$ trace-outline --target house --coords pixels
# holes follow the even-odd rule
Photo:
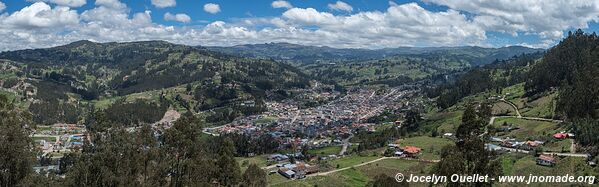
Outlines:
[[[448,138],[453,137],[453,133],[445,133],[444,132],[443,137]]]
[[[274,155],[270,155],[268,158],[268,161],[274,161],[279,162],[284,161],[289,159],[289,157],[285,155],[279,154],[272,154]]]
[[[489,151],[493,151],[497,152],[504,151],[502,150],[504,149],[499,146],[492,144],[485,144],[485,149]]]
[[[547,155],[541,155],[537,158],[536,163],[539,165],[553,167],[556,163],[555,158],[551,156]]]
[[[394,154],[394,156],[399,157],[403,156],[404,154],[404,152],[400,151],[396,151]]]
[[[421,151],[421,148],[420,148],[413,146],[405,146],[403,149],[404,154],[408,157],[410,157],[417,158]]]
[[[295,177],[295,172],[291,170],[284,167],[280,167],[282,168],[279,168],[278,172],[285,177],[291,179]]]
[[[540,145],[539,142],[535,141],[529,141],[531,140],[527,141],[526,142],[525,144],[531,147],[536,147]]]
[[[554,138],[559,139],[563,139],[568,138],[568,134],[560,132],[561,133],[557,133],[553,135]]]
[[[394,124],[399,127],[401,127],[401,126],[403,122],[404,121],[398,121],[400,120],[396,121],[395,120]]]
[[[493,142],[503,142],[504,140],[498,137],[490,137],[490,141]]]

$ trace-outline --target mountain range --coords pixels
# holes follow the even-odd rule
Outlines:
[[[206,47],[207,49],[222,52],[228,54],[241,56],[251,58],[264,58],[290,62],[308,63],[325,62],[350,62],[385,58],[390,56],[403,55],[440,54],[450,54],[471,56],[476,58],[477,63],[484,64],[489,63],[497,59],[504,59],[524,53],[532,53],[545,50],[518,46],[513,46],[497,48],[487,48],[471,46],[453,47],[404,47],[376,49],[345,49],[322,46],[309,46],[287,43],[267,43],[263,44],[253,44],[239,45],[228,47]]]

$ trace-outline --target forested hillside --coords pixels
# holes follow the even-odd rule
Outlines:
[[[536,61],[542,57],[543,53],[524,54],[519,56],[515,56],[509,59],[503,60],[498,60],[482,67],[472,69],[460,74],[458,80],[446,80],[446,83],[439,86],[433,89],[427,90],[428,97],[437,97],[437,105],[441,108],[447,108],[455,104],[461,99],[467,96],[482,92],[489,90],[496,92],[501,95],[500,89],[526,81],[531,65],[534,65]]]
[[[316,77],[320,77],[326,80],[334,80],[342,84],[350,85],[363,84],[384,84],[393,86],[416,80],[428,79],[440,75],[450,74],[485,65],[490,63],[497,64],[502,64],[514,61],[514,57],[523,56],[525,53],[509,56],[502,56],[506,54],[494,53],[492,55],[484,48],[473,48],[470,50],[450,50],[438,51],[422,54],[400,55],[388,57],[377,60],[361,61],[349,63],[329,63],[311,64],[300,67]],[[495,49],[499,51],[505,48]],[[538,51],[532,54],[539,54]]]
[[[294,67],[265,60],[257,60],[235,57],[197,48],[157,41],[121,43],[97,43],[86,41],[80,41],[63,46],[51,48],[14,51],[0,53],[3,69],[0,82],[6,93],[19,101],[22,107],[26,108],[34,114],[36,122],[49,124],[58,122],[75,123],[82,120],[80,113],[88,113],[97,108],[105,108],[109,105],[120,102],[139,103],[131,105],[121,103],[122,107],[135,106],[142,111],[147,108],[148,112],[141,112],[131,115],[142,115],[135,118],[145,122],[150,122],[157,118],[154,114],[163,113],[173,102],[182,107],[195,112],[232,105],[242,101],[262,101],[269,92],[272,97],[277,97],[277,90],[308,87],[310,78]],[[247,109],[248,111],[226,111],[225,118],[229,119],[248,112],[261,109]],[[224,114],[217,114],[215,121],[221,120]],[[137,95],[139,99],[130,99],[132,95]],[[183,87],[186,89],[174,89]]]
[[[451,81],[436,88],[427,90],[428,97],[437,98],[437,106],[443,110],[457,105],[463,98],[470,98],[478,101],[500,99],[513,104],[526,114],[533,114],[541,110],[543,114],[535,117],[559,119],[565,121],[562,127],[573,131],[576,135],[576,141],[580,143],[581,149],[593,155],[599,154],[599,139],[597,138],[599,113],[599,57],[599,38],[595,33],[587,34],[580,30],[573,33],[570,32],[566,38],[543,54],[527,54],[503,61],[498,61],[480,68],[470,70],[459,76],[457,80]],[[480,98],[481,94],[492,98]],[[511,90],[513,93],[506,93],[505,90]],[[490,95],[481,93],[494,93]],[[535,106],[540,103],[546,103],[541,105]],[[510,96],[514,93],[518,96]]]
[[[586,34],[579,30],[574,33],[570,32],[567,38],[561,41],[558,45],[554,47],[544,56],[543,60],[532,69],[526,82],[526,90],[528,95],[533,95],[555,88],[559,88],[560,94],[558,101],[558,113],[564,117],[569,118],[583,118],[587,117],[594,118],[599,118],[599,87],[599,48],[599,37],[594,33],[590,34]]]

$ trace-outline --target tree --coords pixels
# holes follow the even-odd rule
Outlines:
[[[220,170],[219,175],[219,181],[221,185],[228,186],[232,186],[238,184],[240,180],[241,172],[237,162],[234,157],[235,147],[232,141],[228,138],[223,141],[220,152],[220,156],[217,161],[217,164]]]
[[[406,128],[408,131],[412,131],[416,130],[419,126],[419,124],[422,119],[420,114],[417,110],[413,109],[411,110],[409,110],[406,114],[404,125],[402,125],[402,128]]]
[[[244,173],[242,177],[242,181],[241,185],[243,186],[250,187],[262,187],[267,186],[267,182],[266,173],[259,167],[255,164],[250,164],[249,166]]]
[[[192,86],[189,82],[186,86],[186,92],[191,92],[192,90]]]
[[[501,165],[494,152],[489,151],[485,149],[484,137],[478,137],[481,133],[481,128],[486,124],[489,113],[488,111],[490,107],[486,104],[482,104],[478,107],[471,104],[466,109],[462,118],[462,123],[458,128],[456,132],[457,141],[456,145],[452,145],[444,147],[441,152],[441,161],[433,168],[433,173],[443,176],[450,176],[454,174],[467,175],[479,174],[494,177],[501,174]],[[491,186],[492,180],[487,183],[448,183],[447,186]]]
[[[19,186],[27,176],[31,174],[34,154],[31,150],[34,150],[34,145],[32,140],[29,136],[33,125],[30,114],[27,113],[15,108],[13,104],[8,101],[7,97],[0,95],[0,177],[0,186]]]

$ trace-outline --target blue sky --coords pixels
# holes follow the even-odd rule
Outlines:
[[[83,39],[101,42],[120,41],[161,40],[190,45],[211,45],[226,46],[244,44],[274,42],[285,42],[309,45],[321,45],[343,48],[378,48],[408,46],[455,46],[470,45],[488,47],[499,47],[513,45],[547,48],[555,44],[570,30],[581,28],[590,33],[599,30],[599,1],[573,0],[550,1],[536,0],[507,0],[503,1],[485,0],[462,1],[448,0],[389,1],[381,0],[291,0],[287,1],[259,0],[64,0],[0,0],[0,41],[0,50],[7,50],[56,46]]]

